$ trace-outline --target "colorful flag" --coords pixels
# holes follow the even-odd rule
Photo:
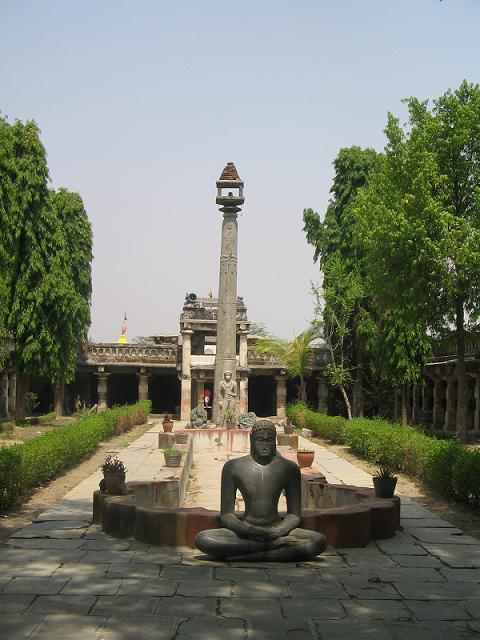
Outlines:
[[[125,335],[127,331],[127,315],[125,311],[123,323],[121,331],[122,336],[123,335]]]

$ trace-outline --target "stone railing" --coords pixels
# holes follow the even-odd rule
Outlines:
[[[255,354],[254,348],[248,348],[248,366],[260,366],[276,368],[282,367],[282,362],[270,354],[266,353],[262,354]],[[314,348],[313,351],[311,364],[311,368],[315,370],[318,369],[324,369],[328,362],[328,352],[323,348]]]
[[[457,350],[456,342],[453,340],[446,342],[434,345],[432,351],[434,357],[456,356]],[[466,337],[465,342],[465,354],[471,354],[480,353],[480,336],[474,336],[472,337]]]
[[[124,345],[115,343],[103,343],[101,344],[89,343],[80,358],[80,362],[85,363],[126,363],[133,362],[137,363],[164,364],[176,364],[177,354],[177,350],[176,346],[168,343],[151,345],[131,344]]]

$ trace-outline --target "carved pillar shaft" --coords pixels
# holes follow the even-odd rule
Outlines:
[[[9,417],[14,417],[16,410],[16,373],[13,372],[8,374],[8,401],[7,408]]]
[[[326,380],[323,378],[318,378],[318,400],[317,411],[321,413],[328,414],[328,389]]]
[[[149,396],[149,374],[142,368],[141,372],[138,375],[138,400],[148,400]]]
[[[433,420],[432,420],[434,428],[441,428],[444,422],[443,399],[443,381],[438,378],[434,378],[433,399]]]
[[[97,377],[98,404],[98,410],[101,411],[106,410],[108,406],[107,402],[108,394],[108,381],[109,373],[101,372],[96,373]]]
[[[286,384],[286,380],[284,376],[276,376],[276,401],[277,405],[276,412],[278,418],[285,419],[286,417],[287,390]]]
[[[248,412],[248,378],[245,376],[241,376],[239,383],[239,409],[241,414]]]
[[[192,396],[191,389],[192,385],[191,374],[191,336],[193,331],[187,328],[183,333],[182,360],[181,396],[181,411],[180,420],[189,421],[192,408]]]
[[[452,378],[447,379],[446,396],[446,406],[444,422],[444,430],[454,430],[456,423],[456,406],[457,400],[456,395],[456,381]]]
[[[9,374],[5,373],[0,376],[0,418],[6,418],[8,415],[8,375]]]
[[[474,392],[475,398],[474,421],[474,430],[479,432],[480,428],[480,376],[475,376],[475,387]]]
[[[248,330],[240,334],[239,355],[239,365],[242,367],[248,367],[248,341],[247,343]]]

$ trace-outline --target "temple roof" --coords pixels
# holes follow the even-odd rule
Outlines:
[[[241,181],[236,168],[233,162],[228,162],[221,174],[219,181]]]

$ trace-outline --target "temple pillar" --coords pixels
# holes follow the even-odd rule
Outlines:
[[[285,419],[286,417],[287,391],[286,383],[286,379],[284,375],[275,376],[276,384],[276,414],[278,418]]]
[[[434,378],[433,395],[433,407],[432,426],[435,428],[442,428],[444,423],[444,419],[445,417],[443,407],[443,380],[439,378]]]
[[[8,374],[8,392],[7,411],[9,417],[14,417],[16,410],[16,372],[12,372]]]
[[[239,383],[239,409],[241,415],[248,412],[248,376],[241,376]]]
[[[318,397],[318,401],[317,410],[319,413],[328,414],[328,391],[327,382],[325,378],[321,377],[317,380],[318,385],[317,389]]]
[[[423,424],[432,424],[432,384],[430,378],[425,378],[424,383],[422,388],[421,403],[421,417],[420,419]]]
[[[474,394],[475,398],[474,419],[474,431],[480,431],[480,377],[478,374],[475,378],[475,385]]]
[[[455,430],[456,424],[457,393],[456,392],[456,380],[451,377],[447,379],[446,396],[446,407],[444,421],[444,430],[448,431]]]
[[[199,402],[203,407],[204,405],[204,394],[205,382],[204,378],[200,378],[195,381],[195,397],[196,403],[198,406]]]
[[[239,342],[239,367],[248,367],[248,343],[247,338],[248,334],[248,330],[240,331]]]
[[[191,363],[191,336],[194,332],[190,329],[184,329],[182,332],[183,337],[182,354],[182,365],[181,388],[181,412],[180,419],[184,421],[189,421],[192,408],[192,394]]]
[[[142,367],[137,375],[138,379],[138,400],[148,400],[149,396],[149,375],[144,367]]]
[[[3,373],[0,377],[0,418],[8,418],[8,373]]]
[[[412,387],[412,391],[411,414],[411,423],[416,425],[419,421],[419,398],[418,387],[415,383]]]
[[[98,404],[98,410],[101,411],[106,410],[108,407],[107,403],[108,387],[108,378],[110,374],[103,371],[96,372],[97,380]]]

